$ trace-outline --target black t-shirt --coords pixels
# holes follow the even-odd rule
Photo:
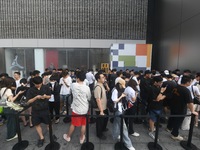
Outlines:
[[[162,110],[163,106],[163,101],[162,100],[160,101],[156,101],[157,97],[158,96],[160,92],[160,88],[157,87],[153,85],[151,88],[150,96],[149,107],[150,110]]]
[[[141,78],[140,83],[140,95],[142,99],[143,100],[147,101],[149,103],[151,100],[151,96],[150,95],[151,91],[152,79],[150,78],[145,79],[147,78]]]
[[[35,86],[29,89],[26,96],[27,100],[27,101],[33,98],[38,95],[43,95],[45,94],[51,96],[51,91],[49,87],[50,86],[44,85],[42,85],[40,89],[37,89]],[[48,99],[39,99],[37,100],[31,104],[32,106],[32,112],[36,111],[47,110],[48,112]]]
[[[15,102],[19,102],[23,96],[26,97],[27,92],[29,88],[30,87],[23,86],[21,86],[17,88],[16,93],[16,94],[20,92],[18,91],[24,91],[24,93],[19,95],[16,99]]]
[[[178,86],[174,88],[172,92],[172,97],[169,102],[171,111],[174,114],[178,114],[183,115],[181,114],[185,115],[187,111],[187,104],[189,103],[193,103],[193,99],[192,101],[190,90],[185,87],[180,85],[176,85]]]

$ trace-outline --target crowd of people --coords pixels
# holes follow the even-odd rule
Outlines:
[[[171,133],[171,139],[183,141],[183,137],[179,133],[179,129],[189,130],[190,126],[190,117],[184,117],[185,114],[195,114],[195,126],[198,127],[198,116],[200,109],[199,101],[200,95],[200,87],[199,83],[200,79],[200,73],[192,74],[191,70],[184,70],[182,75],[178,69],[173,71],[166,70],[161,72],[154,70],[137,71],[126,69],[125,71],[113,69],[106,73],[102,70],[98,70],[94,72],[90,68],[87,72],[81,71],[78,67],[75,71],[66,69],[50,70],[46,69],[44,73],[40,75],[40,71],[36,70],[30,73],[30,77],[26,78],[21,78],[20,72],[16,71],[11,78],[7,73],[0,73],[0,88],[1,100],[14,102],[19,104],[24,100],[30,107],[24,113],[31,114],[28,118],[24,116],[20,117],[24,126],[35,127],[39,138],[37,146],[42,148],[44,141],[44,136],[42,130],[41,123],[46,124],[48,129],[50,120],[56,124],[60,123],[60,114],[67,115],[66,105],[70,105],[70,112],[72,116],[72,121],[67,133],[63,134],[63,139],[69,143],[75,128],[81,126],[80,137],[80,144],[83,144],[85,140],[86,120],[84,116],[90,112],[91,96],[95,99],[97,106],[94,110],[96,114],[96,136],[103,141],[107,139],[105,132],[110,131],[107,127],[110,118],[105,116],[111,114],[116,117],[111,118],[109,122],[113,123],[112,134],[114,139],[119,140],[120,136],[121,119],[117,116],[124,114],[128,116],[139,114],[144,115],[148,115],[148,118],[144,117],[140,118],[144,123],[148,124],[149,136],[155,140],[155,124],[157,121],[157,115],[167,114],[176,115],[184,115],[181,117],[166,117],[162,118],[167,124],[166,131]],[[16,121],[14,115],[6,115],[12,113],[17,113],[13,109],[6,107],[1,115],[1,125],[6,122],[7,130],[7,136],[6,140],[10,141],[17,138],[16,125]],[[137,137],[141,135],[134,130],[134,118],[130,117],[126,117],[123,121],[123,141],[125,146],[130,150],[135,149],[129,136]],[[67,101],[67,98],[72,95],[72,101]],[[55,140],[56,135],[53,135]]]

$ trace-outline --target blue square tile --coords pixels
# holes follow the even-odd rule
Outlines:
[[[113,55],[118,55],[118,50],[113,50]]]
[[[118,61],[113,61],[112,64],[113,62],[113,67],[118,67]]]
[[[124,44],[119,44],[119,50],[124,50]]]

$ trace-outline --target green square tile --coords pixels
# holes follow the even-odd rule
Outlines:
[[[136,62],[135,64],[135,56],[119,56],[119,61],[124,61],[124,67],[130,67],[135,66]]]

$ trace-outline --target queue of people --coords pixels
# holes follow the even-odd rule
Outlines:
[[[45,139],[42,131],[41,122],[47,125],[47,131],[50,120],[56,124],[60,123],[60,114],[66,115],[66,105],[71,105],[70,113],[73,115],[71,124],[67,132],[63,134],[63,138],[66,142],[70,142],[75,128],[81,126],[80,136],[79,139],[81,144],[85,142],[86,119],[84,115],[88,114],[90,105],[91,96],[93,93],[98,107],[94,109],[97,116],[96,121],[96,136],[101,140],[106,140],[107,138],[106,134],[109,130],[108,126],[109,118],[105,116],[113,113],[114,119],[110,122],[114,124],[112,130],[113,139],[120,140],[120,133],[121,121],[119,116],[123,114],[127,116],[130,116],[138,114],[150,116],[147,118],[141,118],[144,123],[148,124],[148,133],[151,138],[155,140],[155,124],[157,121],[157,115],[165,114],[180,115],[192,114],[196,115],[195,126],[198,127],[198,116],[200,109],[200,103],[194,105],[194,98],[200,98],[199,86],[200,72],[193,76],[190,70],[185,70],[181,76],[178,70],[171,72],[167,70],[160,72],[153,70],[139,71],[130,70],[122,71],[112,70],[107,74],[101,70],[97,71],[94,75],[91,69],[86,73],[77,69],[76,71],[64,70],[59,69],[59,70],[52,72],[47,70],[40,77],[40,73],[37,69],[31,73],[31,77],[27,79],[20,77],[20,72],[15,72],[13,78],[4,73],[0,74],[1,79],[0,84],[1,89],[0,93],[4,100],[7,100],[18,103],[24,98],[29,106],[30,106],[26,113],[31,114],[29,118],[21,117],[24,127],[29,124],[30,128],[35,127],[39,138],[37,145],[38,147],[42,147]],[[167,124],[166,131],[171,133],[171,138],[175,140],[183,140],[183,137],[179,133],[179,129],[189,130],[190,117],[166,117]],[[129,136],[138,137],[140,135],[134,127],[134,118],[130,117],[126,117],[123,121],[123,141],[125,146],[130,150],[134,150],[134,143]],[[16,127],[16,120],[10,115],[6,115],[7,112],[12,113],[16,113],[15,111],[7,107],[1,115],[1,120],[7,120],[7,141],[17,138]],[[73,97],[71,102],[66,100],[69,95]],[[137,107],[139,108],[139,112],[137,112]],[[57,138],[53,135],[55,140]]]

